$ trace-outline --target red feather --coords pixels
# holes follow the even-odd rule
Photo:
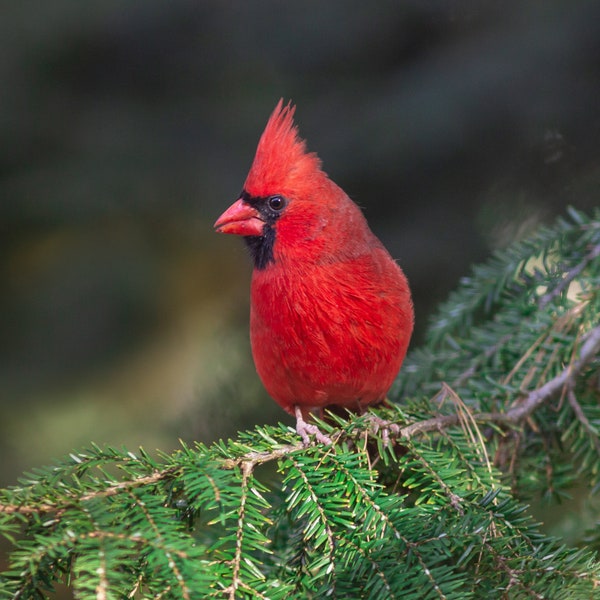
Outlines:
[[[361,211],[338,186],[327,177],[316,154],[308,152],[293,122],[294,108],[279,101],[259,141],[255,158],[244,186],[242,197],[219,218],[215,225],[218,231],[245,236],[255,259],[251,288],[251,309],[250,330],[253,356],[258,373],[269,394],[287,411],[301,418],[311,410],[331,406],[356,410],[383,401],[403,361],[413,328],[413,309],[408,283],[402,271],[369,228]]]
[[[297,129],[292,119],[296,108],[290,105],[283,106],[283,100],[280,100],[272,114],[260,139],[252,166],[243,187],[252,195],[265,196],[275,193],[286,195],[292,193],[301,194],[305,191],[315,175],[322,174],[320,167],[321,163],[316,153],[306,153],[306,143],[299,138]]]

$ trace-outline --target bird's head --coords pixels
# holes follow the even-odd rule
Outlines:
[[[307,152],[305,141],[300,138],[293,120],[295,107],[280,100],[271,115],[259,142],[254,160],[239,199],[221,215],[214,225],[218,232],[244,236],[254,260],[255,267],[261,270],[276,260],[278,252],[288,258],[300,252],[305,263],[310,255],[316,256],[323,251],[332,233],[324,234],[328,229],[328,224],[335,219],[339,225],[341,214],[360,212],[340,188],[333,183],[322,170],[320,160],[315,153]]]

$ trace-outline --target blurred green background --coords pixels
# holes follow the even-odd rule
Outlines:
[[[418,344],[430,312],[474,263],[573,205],[585,210],[597,205],[600,179],[600,4],[596,1],[313,1],[293,2],[54,0],[47,2],[3,2],[0,20],[0,427],[0,485],[13,484],[22,471],[93,442],[171,451],[180,439],[209,442],[253,425],[289,419],[266,395],[253,369],[247,333],[250,264],[240,239],[213,234],[212,222],[239,194],[265,122],[280,96],[295,101],[301,134],[322,158],[325,169],[364,209],[371,226],[406,270],[415,296]]]

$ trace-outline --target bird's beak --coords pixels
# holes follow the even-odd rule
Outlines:
[[[260,217],[260,213],[250,205],[239,198],[235,203],[228,208],[218,219],[213,226],[217,232],[231,234],[246,236],[262,236],[265,223]]]

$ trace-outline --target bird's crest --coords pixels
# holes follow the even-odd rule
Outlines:
[[[323,175],[320,166],[320,160],[316,154],[307,152],[305,141],[299,137],[298,130],[293,120],[295,108],[291,103],[283,106],[283,99],[280,99],[269,119],[264,131],[259,141],[255,157],[244,187],[247,192],[254,196],[266,196],[277,193],[288,195],[302,194],[302,188],[311,185],[315,175]]]

